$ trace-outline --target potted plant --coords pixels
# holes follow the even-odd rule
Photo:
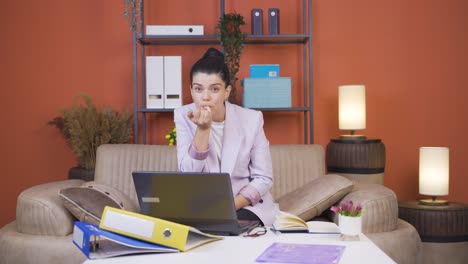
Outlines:
[[[131,137],[133,132],[132,126],[133,116],[130,112],[124,111],[119,113],[110,108],[97,109],[90,98],[84,95],[75,98],[75,103],[71,107],[61,110],[61,115],[48,122],[48,124],[57,127],[62,134],[76,156],[78,160],[78,166],[70,169],[69,174],[69,178],[77,178],[90,181],[94,179],[94,170],[96,162],[96,148],[103,144],[116,144],[127,143]],[[82,105],[76,102],[79,99],[83,100]]]
[[[339,226],[341,234],[347,239],[352,240],[360,234],[362,229],[362,216],[364,211],[361,204],[359,204],[356,207],[351,199],[346,202],[341,202],[339,206],[332,206],[331,210],[339,215]]]
[[[244,46],[244,42],[247,34],[242,32],[240,27],[245,24],[243,16],[237,13],[228,13],[221,17],[217,25],[218,34],[217,38],[221,43],[221,45],[224,51],[225,61],[229,69],[231,79],[231,83],[232,89],[229,97],[229,101],[233,103],[237,103],[236,92],[236,83],[238,79],[236,76],[239,70],[240,66],[240,56],[243,50]]]

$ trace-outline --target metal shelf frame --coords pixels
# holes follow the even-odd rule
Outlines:
[[[140,17],[139,26],[132,31],[133,68],[134,104],[134,140],[137,145],[139,142],[139,117],[141,116],[142,143],[146,145],[146,134],[147,126],[146,113],[171,113],[174,109],[149,109],[140,107],[146,105],[145,46],[170,45],[220,45],[216,35],[189,36],[159,35],[144,35],[144,0],[141,0],[139,7]],[[280,108],[252,108],[264,112],[303,112],[304,134],[304,144],[312,144],[314,136],[313,129],[313,103],[312,36],[312,0],[302,0],[303,12],[302,16],[303,28],[303,33],[299,34],[257,35],[247,35],[245,44],[286,44],[303,45],[303,86],[302,88],[304,101],[302,107]],[[224,15],[225,5],[225,0],[220,0],[220,16]],[[138,80],[141,80],[141,96],[138,96]],[[138,56],[140,56],[140,62],[141,76],[138,76]],[[138,46],[140,46],[141,51],[138,55]]]

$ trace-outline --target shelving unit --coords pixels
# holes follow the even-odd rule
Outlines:
[[[146,145],[146,135],[147,125],[146,114],[155,113],[172,113],[174,109],[147,109],[145,98],[146,91],[145,76],[145,47],[159,45],[220,45],[215,35],[191,36],[144,35],[144,29],[145,25],[144,20],[144,0],[141,0],[140,13],[140,20],[139,27],[133,31],[133,64],[134,98],[134,123],[135,143],[139,143],[139,124],[141,121],[142,137],[142,143]],[[299,107],[283,108],[253,108],[264,112],[302,112],[304,125],[304,144],[313,143],[313,93],[312,70],[312,38],[311,34],[312,24],[312,0],[302,0],[302,12],[303,32],[298,34],[258,35],[247,35],[245,44],[251,45],[260,44],[294,44],[303,46],[303,85],[302,89],[303,93],[303,105]],[[220,16],[224,15],[225,5],[225,0],[220,0]],[[137,69],[138,57],[140,55],[141,69],[141,75],[139,78]],[[138,80],[141,80],[141,96],[138,95]],[[137,45],[141,46],[139,55]],[[139,120],[140,115],[142,117],[140,122]]]

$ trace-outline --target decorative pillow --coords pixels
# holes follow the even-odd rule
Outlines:
[[[73,187],[60,190],[59,195],[68,211],[80,221],[96,224],[99,224],[105,205],[134,212],[137,212],[139,209],[131,199],[120,191],[112,187],[94,182],[86,182],[80,187]]]
[[[299,188],[279,198],[277,202],[279,203],[280,210],[291,213],[298,216],[303,220],[307,221],[319,215],[324,211],[351,191],[353,187],[353,183],[349,180],[342,176],[330,174],[313,180]]]

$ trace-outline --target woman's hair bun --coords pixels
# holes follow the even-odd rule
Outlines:
[[[190,83],[192,83],[194,74],[200,73],[211,74],[217,74],[222,79],[226,86],[230,85],[230,78],[229,69],[224,59],[224,55],[222,52],[215,48],[210,47],[204,54],[192,67],[190,73]]]
[[[220,58],[224,60],[224,54],[220,51],[215,48],[209,48],[205,53],[203,57],[203,58],[214,57]]]

